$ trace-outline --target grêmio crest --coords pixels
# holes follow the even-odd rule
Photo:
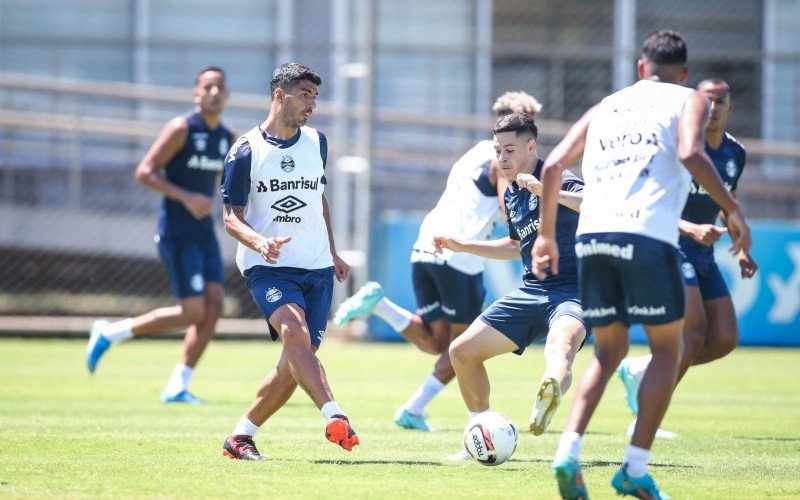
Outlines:
[[[280,165],[282,170],[287,173],[291,173],[295,168],[295,163],[293,157],[288,154],[282,157]]]

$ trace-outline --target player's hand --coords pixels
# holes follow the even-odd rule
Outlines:
[[[211,214],[213,206],[211,198],[200,193],[190,192],[185,195],[181,201],[184,206],[190,213],[193,217],[199,220],[209,216]]]
[[[531,174],[519,173],[516,180],[518,186],[523,189],[528,189],[532,193],[538,196],[542,196],[542,183]]]
[[[740,266],[741,276],[744,279],[752,278],[758,269],[758,265],[747,252],[740,251],[738,255],[738,262]]]
[[[532,265],[531,265],[533,274],[540,280],[546,279],[547,275],[545,271],[549,268],[552,275],[558,275],[559,256],[560,257],[557,243],[554,237],[550,237],[539,234],[536,239],[531,253]]]
[[[444,249],[450,250],[454,252],[461,252],[461,243],[457,238],[439,236],[435,236],[432,241],[435,249],[435,253],[442,254]]]
[[[260,245],[259,250],[262,257],[267,263],[276,264],[281,254],[280,250],[283,245],[291,241],[292,237],[290,235],[285,237],[279,237],[265,238],[264,242]]]
[[[717,226],[713,224],[698,224],[700,225],[695,225],[691,233],[692,239],[701,244],[707,246],[711,246],[717,242],[720,238],[728,229],[724,227]]]
[[[333,254],[334,271],[336,277],[339,282],[343,282],[347,277],[351,268],[338,254]]]
[[[749,253],[752,242],[749,227],[746,222],[743,215],[740,210],[735,210],[727,213],[726,222],[729,233],[733,243],[730,252],[735,255],[740,252]]]

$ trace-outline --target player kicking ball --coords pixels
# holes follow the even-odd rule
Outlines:
[[[494,146],[501,172],[511,183],[505,193],[505,209],[509,230],[509,237],[488,241],[463,241],[453,238],[437,236],[434,241],[437,251],[467,252],[487,258],[510,260],[521,256],[524,268],[523,285],[491,305],[450,346],[450,356],[470,418],[489,409],[490,383],[483,363],[492,357],[511,352],[521,356],[526,347],[539,340],[547,338],[544,353],[546,364],[529,422],[529,430],[536,436],[544,433],[572,380],[572,364],[576,353],[584,343],[587,335],[578,298],[578,280],[574,249],[574,235],[578,220],[583,182],[569,172],[564,174],[559,208],[561,235],[558,245],[566,257],[564,272],[545,281],[537,279],[531,272],[530,252],[538,233],[539,215],[538,193],[541,187],[537,179],[543,164],[536,152],[538,129],[533,117],[524,113],[516,113],[500,118],[494,127]],[[462,455],[468,456],[465,452],[448,458],[455,459]]]

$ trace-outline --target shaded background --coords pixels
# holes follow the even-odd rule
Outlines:
[[[353,278],[336,292],[335,305],[369,278],[383,279],[401,304],[411,308],[407,256],[422,214],[435,205],[452,163],[476,141],[490,136],[490,107],[498,93],[522,89],[542,101],[540,154],[543,158],[575,119],[606,95],[633,82],[640,43],[653,30],[667,27],[683,33],[689,45],[690,86],[707,77],[722,77],[731,85],[736,106],[728,127],[748,148],[748,161],[738,194],[750,219],[796,221],[800,212],[800,2],[789,0],[659,0],[275,0],[74,0],[67,2],[36,0],[0,0],[0,315],[134,315],[174,301],[152,240],[161,197],[134,181],[133,170],[166,120],[189,109],[194,75],[206,64],[225,67],[232,95],[223,118],[241,133],[264,120],[269,103],[267,87],[274,66],[294,59],[314,68],[323,78],[317,112],[309,124],[325,132],[330,142],[328,177],[338,247],[354,267]],[[796,326],[800,298],[800,272],[794,287],[792,245],[800,239],[793,225],[779,226],[778,258],[764,256],[798,306],[783,313]],[[233,263],[234,241],[219,230],[228,273],[226,316],[259,317]],[[515,266],[490,267],[490,294],[496,296],[518,284]],[[762,269],[764,293],[775,294],[768,269]]]

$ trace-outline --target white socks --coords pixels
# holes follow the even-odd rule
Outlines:
[[[330,421],[334,415],[338,415],[345,416],[345,414],[338,405],[335,401],[330,401],[325,403],[320,410],[323,417],[326,421]]]
[[[561,434],[559,444],[553,461],[559,462],[569,457],[571,457],[578,460],[580,456],[582,444],[582,436],[576,432],[572,431],[566,431]]]
[[[128,339],[133,337],[132,328],[132,318],[128,318],[108,325],[101,332],[102,336],[113,343]]]
[[[650,454],[650,450],[648,450],[631,445],[628,445],[623,463],[627,465],[627,474],[631,477],[637,478],[642,477],[647,473]]]
[[[252,423],[246,416],[242,416],[233,431],[231,435],[241,435],[254,436],[257,431],[259,430],[259,426]]]
[[[387,297],[383,297],[373,306],[372,314],[386,321],[395,331],[400,332],[404,331],[410,324],[413,318],[413,314],[390,301]]]
[[[446,385],[431,373],[422,384],[403,406],[405,410],[413,415],[421,415],[427,405]]]
[[[167,395],[176,395],[182,391],[188,390],[188,386],[193,374],[194,369],[182,363],[177,363],[164,391]]]
[[[474,411],[468,411],[469,416],[470,420],[476,416],[477,415],[484,412],[491,411],[491,407],[488,407],[488,408],[482,411],[478,411],[472,412]]]
[[[639,382],[642,380],[652,358],[652,355],[643,356],[632,358],[626,361],[629,367],[630,372],[632,376],[636,378]]]

